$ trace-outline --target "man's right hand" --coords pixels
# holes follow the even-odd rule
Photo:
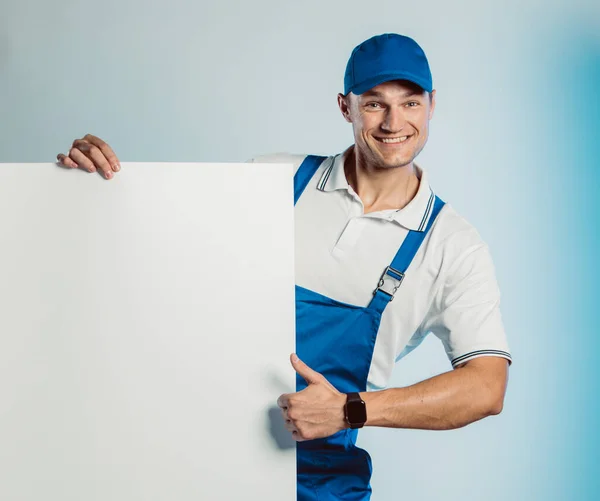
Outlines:
[[[116,171],[120,171],[120,164],[118,159],[114,152],[108,144],[101,139],[88,133],[84,138],[75,140],[67,155],[60,153],[57,156],[58,163],[70,168],[78,168],[92,172],[100,172],[107,179],[111,179]]]

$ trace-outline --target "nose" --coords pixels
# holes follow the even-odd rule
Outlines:
[[[381,127],[384,131],[392,133],[398,132],[402,130],[406,122],[402,109],[397,108],[393,107],[389,107],[386,111],[384,120],[381,125]]]

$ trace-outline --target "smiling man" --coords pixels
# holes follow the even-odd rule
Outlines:
[[[286,425],[298,443],[298,501],[369,500],[370,494],[371,461],[367,452],[355,446],[358,428],[366,426],[439,430],[461,427],[501,411],[505,394],[510,356],[499,309],[499,292],[489,251],[474,227],[434,194],[424,170],[413,162],[426,143],[435,107],[435,92],[427,59],[421,47],[411,38],[393,33],[370,38],[354,49],[347,65],[344,94],[337,95],[341,114],[353,126],[354,144],[341,154],[328,157],[298,155],[272,155],[254,160],[295,164],[296,306],[296,353],[290,358],[297,375],[297,392],[283,395],[278,400]],[[430,331],[441,340],[454,369],[406,388],[386,388],[395,362],[415,348]],[[57,155],[63,165],[102,172],[108,180],[119,170],[118,159],[110,147],[97,137],[89,135],[75,141],[68,155]]]

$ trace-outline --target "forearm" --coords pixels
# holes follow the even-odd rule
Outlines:
[[[366,403],[368,420],[365,426],[442,430],[458,428],[493,414],[497,414],[501,411],[506,385],[506,377],[492,377],[487,373],[483,374],[479,367],[466,365],[465,366],[431,378],[407,387],[390,389],[381,391],[360,393]],[[500,359],[497,366],[507,365]]]

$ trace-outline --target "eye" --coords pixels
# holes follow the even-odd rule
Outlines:
[[[377,102],[368,102],[370,103],[366,103],[365,107],[373,109],[377,109],[381,108],[381,104]]]
[[[406,106],[409,107],[415,107],[419,105],[420,103],[416,101],[413,101],[406,103]]]

